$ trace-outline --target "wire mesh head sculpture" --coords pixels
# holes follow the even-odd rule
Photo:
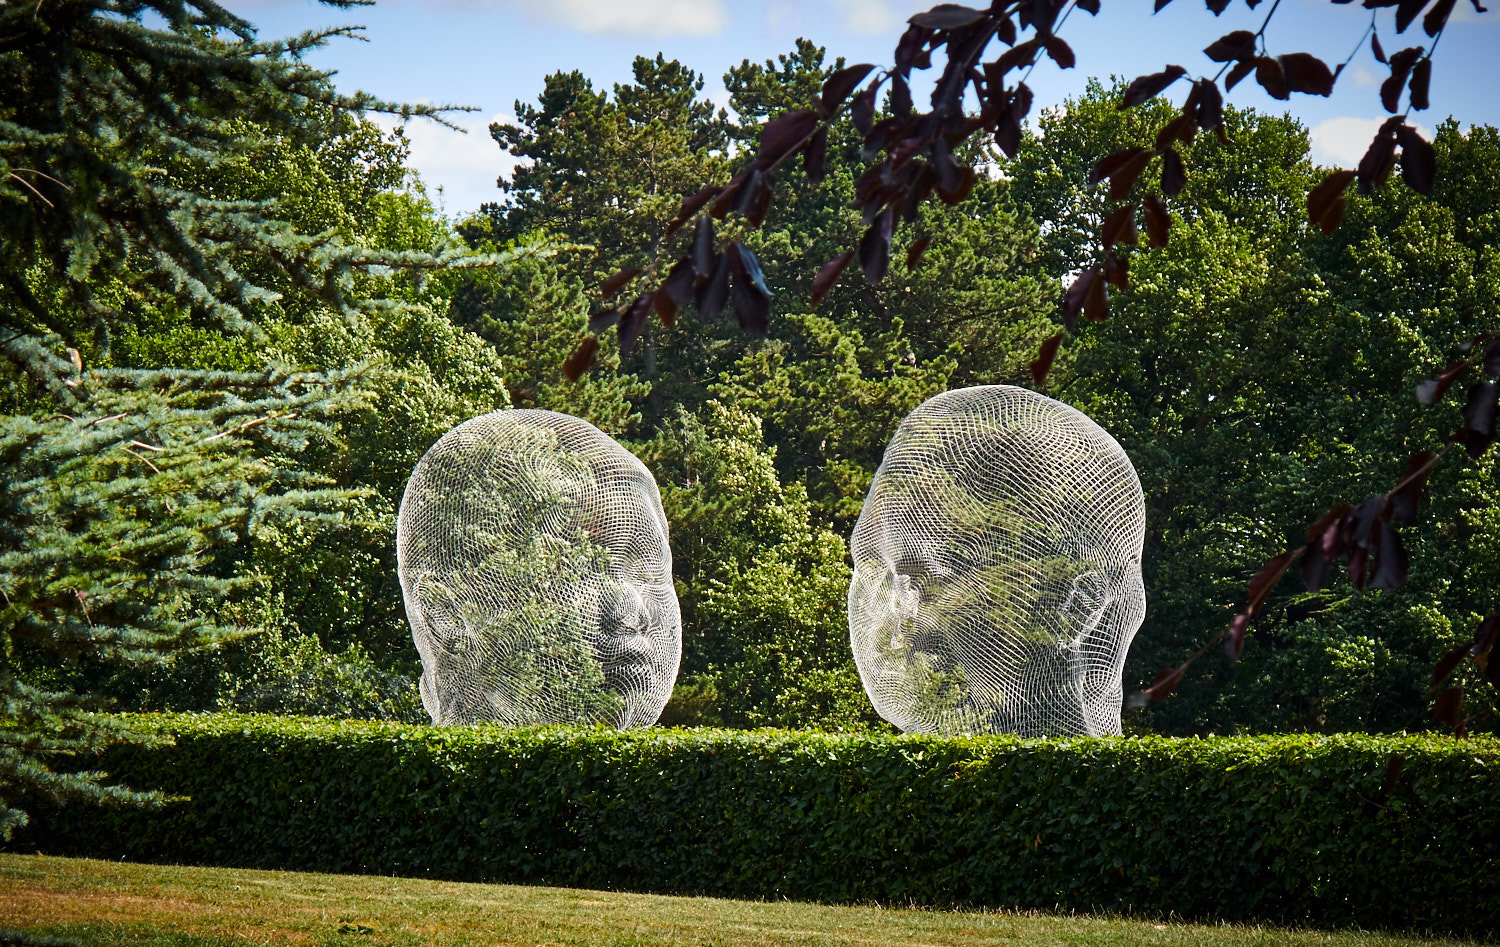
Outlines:
[[[656,721],[675,683],[681,652],[681,619],[673,585],[667,523],[655,481],[643,464],[607,435],[579,418],[543,410],[506,410],[470,419],[449,431],[419,460],[407,485],[398,518],[398,567],[409,624],[423,663],[420,694],[434,724],[451,725],[493,720],[513,725],[596,722],[617,726],[648,725]]]
[[[1139,480],[1126,454],[1101,427],[1067,405],[1017,387],[987,386],[945,392],[920,405],[903,421],[884,454],[851,539],[854,572],[847,602],[852,648],[866,690],[880,715],[908,733],[1015,733],[1023,736],[1119,734],[1124,655],[1144,616],[1145,602],[1140,565],[1144,534],[1144,504]]]

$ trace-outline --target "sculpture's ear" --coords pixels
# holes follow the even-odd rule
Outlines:
[[[414,581],[420,620],[432,636],[436,645],[446,649],[462,637],[464,622],[460,606],[447,586],[433,572],[419,574]]]

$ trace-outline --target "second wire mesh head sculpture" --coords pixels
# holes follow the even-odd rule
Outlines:
[[[398,521],[398,564],[409,621],[424,667],[421,683],[423,702],[435,724],[463,724],[492,720],[514,725],[597,722],[617,726],[649,725],[658,718],[675,682],[681,651],[680,614],[672,582],[666,519],[654,479],[641,463],[614,440],[579,418],[541,410],[507,410],[474,418],[450,430],[419,461],[407,485]]]
[[[1145,612],[1140,563],[1144,534],[1144,500],[1134,468],[1113,438],[1075,409],[1024,389],[989,385],[947,392],[922,404],[901,423],[875,476],[850,544],[855,569],[849,595],[851,642],[866,690],[880,714],[903,730],[930,733],[1015,733],[1025,736],[1120,733],[1123,658]]]

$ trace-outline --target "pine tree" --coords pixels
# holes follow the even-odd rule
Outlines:
[[[142,801],[150,799],[84,769],[89,755],[113,740],[142,738],[119,721],[96,715],[101,703],[71,688],[69,667],[82,661],[147,662],[239,635],[236,595],[252,580],[235,560],[242,538],[276,517],[324,515],[345,495],[291,461],[311,441],[329,436],[332,415],[365,402],[363,366],[314,374],[276,365],[249,372],[108,368],[110,340],[146,313],[172,309],[197,326],[258,340],[257,313],[291,285],[315,293],[350,320],[393,301],[361,297],[361,272],[501,263],[456,249],[436,253],[373,251],[331,233],[300,233],[272,201],[219,200],[201,172],[245,151],[255,134],[271,133],[294,143],[317,135],[328,113],[377,111],[441,119],[442,107],[407,107],[334,91],[329,76],[302,63],[302,54],[351,29],[309,33],[285,42],[260,42],[251,25],[208,0],[51,0],[0,6],[0,402],[0,818],[0,836],[25,823],[24,800],[35,795]],[[345,9],[356,0],[324,0]]]

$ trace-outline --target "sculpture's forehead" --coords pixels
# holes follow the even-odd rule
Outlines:
[[[993,537],[1024,537],[1039,548],[1067,549],[1078,555],[1122,560],[1138,557],[1144,536],[1144,499],[1136,473],[1124,451],[1103,429],[1073,408],[1023,389],[992,386],[943,393],[918,407],[903,422],[888,447],[866,501],[888,542],[901,534],[911,537],[986,533]]]
[[[524,539],[537,532],[562,535],[586,531],[591,542],[645,554],[666,544],[667,525],[653,477],[640,461],[601,431],[578,419],[545,411],[514,410],[473,418],[448,432],[420,460],[403,500],[403,518],[413,524],[438,520],[484,524],[490,541]]]

